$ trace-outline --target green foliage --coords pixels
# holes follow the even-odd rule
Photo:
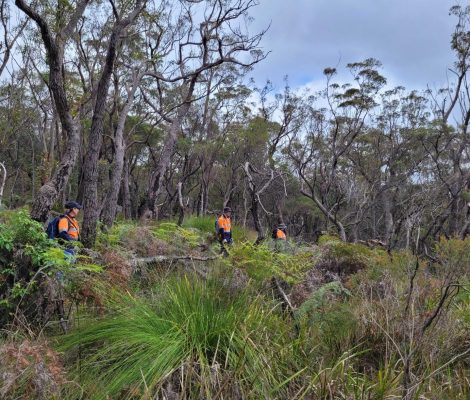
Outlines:
[[[257,237],[257,233],[255,231],[237,224],[232,224],[232,235],[235,242],[239,242],[241,243],[247,241],[253,242],[255,241]]]
[[[197,229],[204,233],[210,234],[215,232],[215,217],[211,216],[203,216],[199,217],[192,215],[185,219],[183,226],[185,228],[190,228]]]
[[[296,316],[301,319],[306,318],[312,318],[312,314],[316,312],[321,309],[324,309],[331,301],[331,296],[336,297],[347,297],[352,296],[350,292],[342,286],[340,282],[334,281],[322,286],[313,293],[310,298],[301,305],[297,311]]]
[[[39,281],[46,276],[55,276],[56,272],[60,271],[67,274],[70,281],[78,273],[85,271],[92,272],[99,272],[102,267],[88,262],[86,258],[79,256],[75,261],[65,256],[63,248],[54,240],[49,240],[42,225],[30,218],[27,210],[0,214],[0,218],[3,222],[0,226],[0,262],[3,266],[0,270],[0,308],[1,314],[0,325],[7,323],[10,317],[10,313],[21,303],[27,306],[27,301],[22,300],[36,293],[40,288]]]
[[[169,242],[183,244],[191,246],[189,247],[194,247],[198,246],[201,242],[201,238],[199,233],[197,229],[191,228],[184,228],[180,227],[176,224],[171,222],[162,222],[152,229],[152,233],[159,239]]]
[[[9,266],[14,269],[20,266],[19,263],[30,263],[33,270],[42,267],[59,267],[68,263],[63,251],[56,241],[48,239],[43,227],[41,224],[31,219],[26,210],[21,210],[7,216],[5,224],[0,224],[0,259],[4,264]],[[79,243],[73,244],[80,247]]]
[[[212,216],[205,216],[201,217],[191,216],[184,221],[183,227],[196,229],[200,231],[205,234],[215,234],[215,225],[216,217]],[[253,241],[256,239],[257,233],[252,230],[248,228],[245,228],[239,225],[232,223],[232,236],[236,242]]]
[[[352,274],[352,280],[362,279],[364,274],[369,275],[369,279],[379,278],[382,274],[385,267],[391,265],[400,264],[402,260],[403,254],[397,254],[397,258],[392,262],[390,257],[385,250],[378,248],[370,248],[365,245],[345,242],[336,237],[325,235],[320,237],[319,241],[320,263],[326,263],[331,265],[335,264],[342,271],[348,274]],[[404,272],[404,268],[400,268],[400,274]],[[364,273],[357,273],[364,268]],[[409,261],[408,257],[405,257],[406,261]]]
[[[301,281],[305,272],[313,267],[313,257],[312,253],[307,251],[294,254],[287,254],[274,252],[267,244],[255,245],[249,242],[245,242],[232,247],[230,252],[230,256],[227,262],[234,266],[243,270],[252,278],[258,281],[264,280],[274,276],[278,276],[290,283],[296,283]]]
[[[256,398],[264,398],[276,381],[276,368],[268,363],[270,350],[277,348],[278,333],[283,329],[283,322],[263,308],[258,298],[252,301],[244,294],[231,294],[213,281],[205,282],[184,278],[170,281],[156,289],[155,295],[149,299],[130,297],[122,298],[118,309],[110,316],[94,322],[67,336],[63,341],[60,349],[69,351],[80,345],[82,356],[80,366],[82,373],[80,381],[89,397],[94,399],[109,398],[144,398],[153,397],[162,383],[173,375],[180,376],[190,398],[206,397],[217,390],[214,383],[227,372],[235,378],[241,390],[256,393]]]
[[[442,264],[445,269],[452,269],[452,273],[457,277],[464,274],[468,277],[470,276],[470,237],[468,237],[464,240],[456,239],[449,239],[441,238],[439,242],[436,245],[436,252]],[[450,271],[443,271],[444,273]]]
[[[332,355],[340,356],[349,344],[348,337],[353,334],[356,326],[354,315],[352,314],[350,305],[344,302],[352,294],[339,283],[335,281],[325,284],[312,293],[311,297],[300,306],[296,313],[296,318],[301,324],[305,324],[311,328],[310,334],[316,339],[317,343],[323,347],[323,353]]]
[[[24,296],[32,287],[27,281],[31,274],[41,266],[51,266],[56,264],[56,254],[52,249],[56,244],[52,241],[48,240],[41,224],[30,219],[25,209],[14,213],[2,213],[1,218],[5,223],[0,224],[0,262],[3,267],[0,271],[0,297],[3,305],[10,304],[10,300]]]
[[[30,218],[27,210],[21,210],[17,212],[7,214],[6,219],[6,224],[0,224],[0,234],[2,238],[0,243],[3,243],[3,249],[12,251],[13,244],[19,246],[26,246],[30,245],[43,248],[48,247],[48,242],[47,237],[41,224],[31,219]]]
[[[470,285],[466,285],[467,297],[466,299],[459,299],[456,303],[454,313],[455,317],[462,327],[463,331],[470,332],[470,296],[467,295],[470,293]]]
[[[125,237],[131,234],[132,231],[136,229],[137,224],[130,222],[121,222],[113,224],[111,229],[106,232],[98,229],[96,243],[97,247],[115,247],[121,244]]]
[[[438,301],[443,278],[449,274],[459,282],[460,288],[443,315],[427,333],[425,344],[415,351],[419,366],[413,366],[417,379],[423,379],[416,396],[436,395],[440,398],[467,398],[467,370],[460,360],[441,370],[436,370],[464,348],[470,325],[470,295],[468,281],[470,240],[442,240],[435,245],[435,256],[440,262],[430,266],[420,260],[410,315],[414,320],[402,321],[410,275],[416,266],[416,256],[404,251],[388,254],[383,250],[344,242],[333,236],[321,236],[318,247],[298,248],[291,254],[274,252],[267,242],[257,246],[239,239],[245,234],[234,230],[235,243],[229,250],[230,256],[207,265],[210,279],[203,281],[192,277],[163,279],[158,286],[126,285],[126,293],[114,282],[95,275],[104,269],[88,257],[77,256],[77,264],[69,264],[57,242],[46,239],[41,225],[31,220],[24,211],[0,213],[0,256],[5,260],[0,273],[2,315],[8,315],[21,298],[25,304],[41,289],[36,273],[55,279],[56,271],[63,271],[65,295],[76,300],[84,287],[105,313],[97,319],[93,309],[83,304],[85,321],[81,318],[80,327],[60,342],[73,379],[78,385],[68,385],[61,393],[62,398],[80,398],[78,386],[84,387],[84,398],[146,398],[167,396],[164,390],[170,381],[179,396],[190,398],[316,398],[371,398],[384,399],[402,395],[402,366],[399,353],[407,343],[402,341],[405,323],[421,327],[423,315],[434,309]],[[170,221],[142,227],[134,223],[118,223],[107,233],[99,233],[99,249],[118,252],[124,264],[126,254],[139,254],[141,245],[163,244],[170,253],[192,250],[214,233],[214,218],[189,217],[183,228]],[[319,287],[299,306],[294,315],[282,314],[279,307],[257,293],[265,285],[249,284],[243,294],[232,287],[227,276],[234,267],[244,270],[254,281],[263,282],[276,276],[292,284],[304,283],[305,273],[316,266],[320,275],[330,265],[361,266],[344,283],[332,282]],[[18,380],[18,393],[24,389],[23,381]],[[108,258],[107,265],[114,267],[113,261],[118,259]],[[19,271],[27,271],[20,280]],[[34,375],[25,376],[28,383]]]

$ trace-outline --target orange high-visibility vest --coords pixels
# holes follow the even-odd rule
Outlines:
[[[276,233],[276,239],[282,240],[286,240],[286,234],[280,229],[278,229]]]
[[[223,215],[218,218],[218,229],[223,229],[224,232],[231,232],[231,218],[227,217],[223,217],[225,216]]]
[[[78,223],[75,219],[76,218],[71,218],[67,216],[64,216],[64,217],[60,219],[58,225],[58,229],[59,233],[66,231],[74,240],[78,240],[79,238],[80,231]]]

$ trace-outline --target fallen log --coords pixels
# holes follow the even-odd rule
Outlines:
[[[221,257],[220,255],[218,256],[204,257],[188,255],[180,256],[166,256],[161,255],[157,256],[141,258],[135,258],[130,260],[131,267],[138,267],[142,265],[151,264],[155,264],[164,262],[168,262],[181,260],[198,261],[209,261],[217,259]]]

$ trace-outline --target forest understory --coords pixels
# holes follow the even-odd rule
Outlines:
[[[94,399],[229,400],[233,399],[378,400],[470,400],[470,6],[456,5],[448,10],[455,27],[448,41],[453,58],[444,87],[419,90],[391,84],[379,59],[371,57],[310,71],[322,77],[312,87],[292,85],[286,76],[283,87],[251,80],[251,73],[262,63],[270,63],[270,50],[264,44],[270,28],[252,29],[258,0],[62,0],[0,1],[0,399]],[[67,243],[49,239],[45,232],[51,219],[64,214],[64,208],[79,218]],[[215,231],[216,218],[229,208],[233,216],[221,233],[231,235],[235,243],[221,246]],[[285,241],[270,238],[277,227],[282,227]]]

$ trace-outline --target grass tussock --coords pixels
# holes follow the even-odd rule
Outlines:
[[[132,297],[122,298],[118,309],[108,317],[100,320],[66,337],[61,347],[65,352],[81,346],[80,369],[75,377],[84,387],[90,398],[144,398],[166,390],[171,382],[176,382],[178,393],[185,392],[191,399],[212,395],[227,385],[233,390],[263,398],[269,397],[270,390],[279,382],[276,366],[270,363],[274,351],[280,347],[280,333],[287,325],[262,305],[260,299],[251,299],[243,293],[229,294],[215,283],[183,278],[169,281],[146,299]]]

